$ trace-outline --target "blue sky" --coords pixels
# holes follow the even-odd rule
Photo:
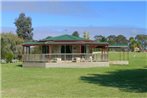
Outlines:
[[[53,27],[64,27],[62,30],[62,28],[58,31],[63,32],[66,28],[73,27],[113,27],[113,29],[118,28],[140,28],[145,29],[145,32],[140,32],[142,33],[146,33],[147,25],[147,2],[139,1],[124,1],[119,2],[113,1],[83,1],[61,2],[42,1],[22,2],[13,1],[5,2],[3,0],[2,5],[2,26],[0,27],[4,27],[15,28],[14,22],[17,17],[18,17],[19,13],[23,12],[28,16],[32,18],[32,22],[34,29],[38,27],[48,28]]]

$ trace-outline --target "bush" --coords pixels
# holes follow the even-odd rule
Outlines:
[[[9,63],[10,62],[11,63],[14,56],[12,52],[6,53],[6,57],[5,55],[6,59],[6,62]]]

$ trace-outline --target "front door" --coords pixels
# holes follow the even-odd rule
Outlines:
[[[81,49],[81,53],[86,53],[86,45],[82,45]]]
[[[71,56],[72,50],[72,46],[70,45],[63,45],[62,44],[61,49],[62,60],[71,60],[72,58],[72,54]]]

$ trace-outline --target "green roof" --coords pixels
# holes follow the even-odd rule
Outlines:
[[[109,47],[128,47],[128,45],[126,44],[112,44],[114,45],[109,45]]]
[[[52,41],[59,40],[86,40],[83,38],[70,35],[62,35],[60,36],[53,37],[44,39],[47,40],[54,40]]]
[[[43,42],[40,42],[32,41],[30,42],[24,42],[23,45],[32,45],[43,44]]]
[[[48,37],[43,40],[45,41],[41,40],[43,41],[36,41],[24,42],[23,45],[34,45],[49,44],[74,44],[72,43],[77,44],[79,44],[78,40],[79,41],[83,41],[79,43],[82,44],[109,44],[106,42],[92,42],[94,41],[90,42],[92,41],[88,42],[83,40],[87,40],[85,39],[80,37],[69,35],[62,35],[60,36],[52,37]],[[59,42],[56,42],[57,41]],[[67,42],[64,42],[65,41]]]

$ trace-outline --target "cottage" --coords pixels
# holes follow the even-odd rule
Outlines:
[[[104,42],[96,42],[92,40],[89,40],[82,38],[70,35],[63,35],[59,36],[53,37],[48,37],[45,39],[38,41],[31,42],[27,42],[23,43],[23,67],[90,67],[105,66],[109,66],[108,57],[108,43]],[[38,54],[33,54],[32,51],[34,48],[35,47],[40,47],[41,52],[37,53]],[[99,50],[99,51],[95,53],[93,52],[95,49]]]

